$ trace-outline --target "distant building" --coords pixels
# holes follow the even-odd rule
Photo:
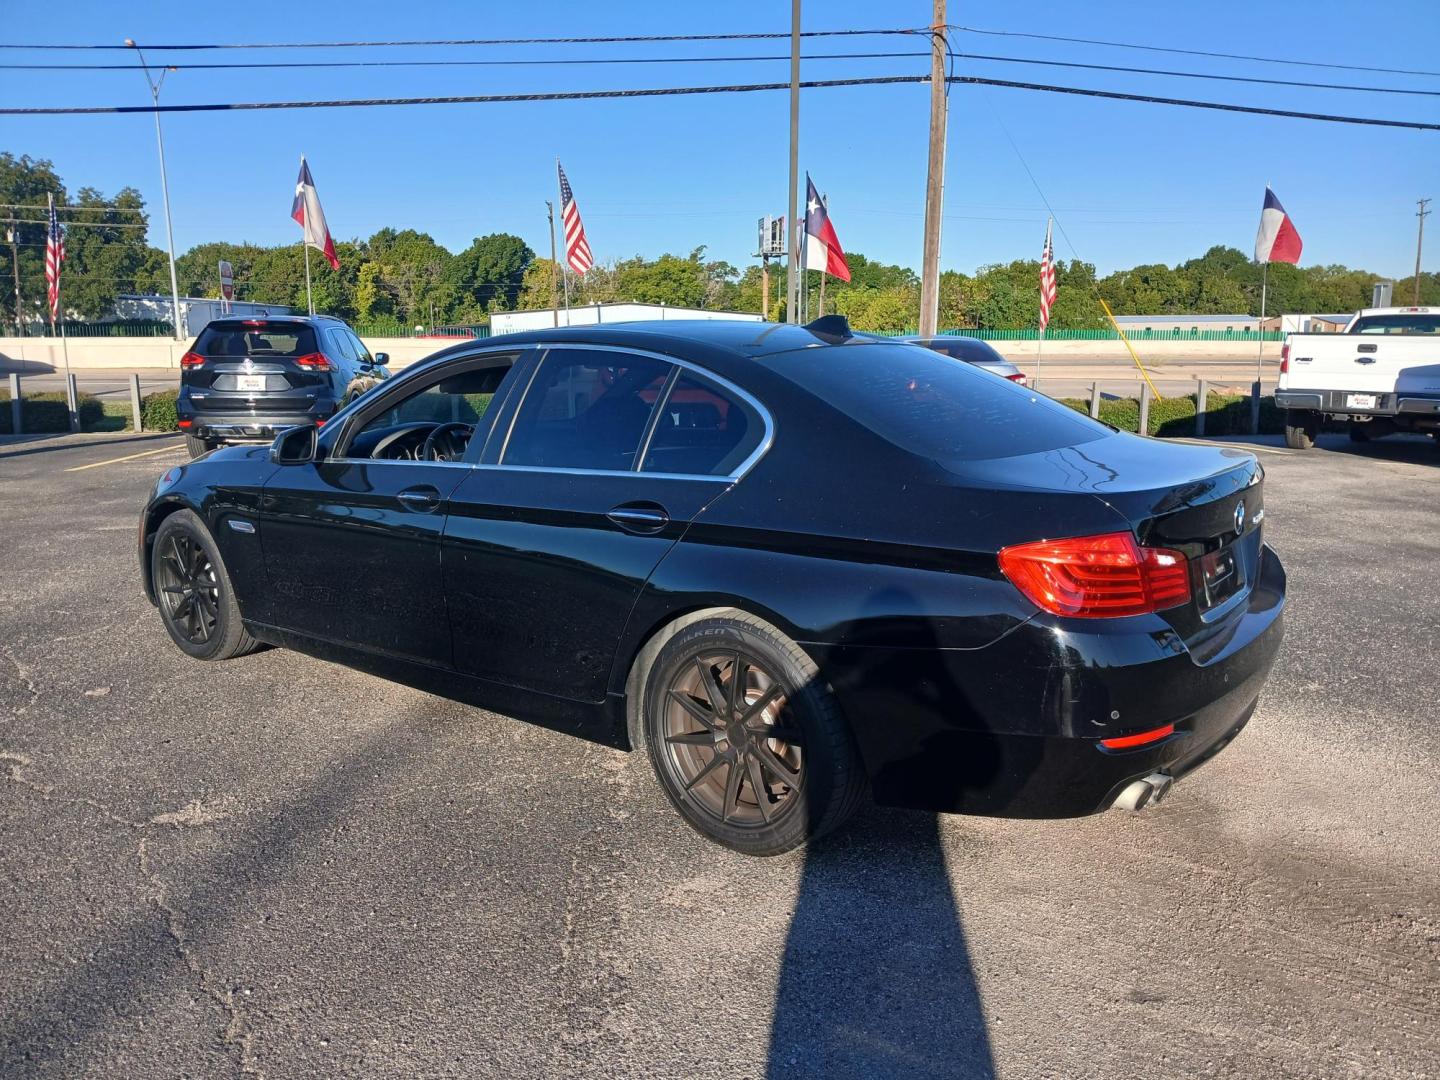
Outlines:
[[[1260,319],[1246,314],[1174,314],[1170,315],[1116,315],[1116,321],[1124,331],[1149,331],[1178,333],[1253,331],[1259,329]]]
[[[1285,315],[1266,320],[1266,330],[1280,330],[1290,333],[1341,333],[1353,316],[1353,312],[1335,314],[1303,314]]]
[[[492,335],[496,335],[548,328],[556,325],[565,326],[590,325],[655,320],[717,320],[762,321],[760,314],[698,309],[655,304],[621,302],[593,304],[556,312],[551,309],[491,313],[490,327]]]
[[[276,304],[262,304],[239,301],[226,302],[219,299],[181,297],[179,301],[181,316],[181,336],[196,336],[209,322],[225,316],[261,317],[296,313],[291,306]],[[144,294],[122,294],[116,297],[113,312],[102,320],[106,322],[147,320],[172,321],[172,298],[168,296]]]

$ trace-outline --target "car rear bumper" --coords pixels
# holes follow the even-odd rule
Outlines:
[[[1318,411],[1333,414],[1391,416],[1401,415],[1432,416],[1440,415],[1440,395],[1401,393],[1374,393],[1375,405],[1366,409],[1347,404],[1352,391],[1292,389],[1277,389],[1274,396],[1277,406],[1282,408]]]
[[[231,443],[240,442],[269,442],[280,432],[291,427],[323,421],[335,413],[334,403],[319,403],[310,409],[279,413],[265,412],[203,412],[177,409],[177,417],[182,423],[189,419],[190,425],[182,429],[188,434],[210,441]]]
[[[1030,621],[983,649],[899,649],[808,645],[849,719],[879,803],[937,811],[1024,817],[1076,817],[1107,809],[1126,786],[1157,771],[1177,777],[1198,767],[1228,745],[1250,719],[1283,637],[1284,570],[1273,551],[1265,547],[1259,574],[1244,607],[1202,642],[1185,643],[1159,619]],[[1100,739],[1160,728],[1174,723],[1174,734],[1130,750],[1108,751]]]

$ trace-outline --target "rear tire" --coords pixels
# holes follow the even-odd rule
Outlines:
[[[192,459],[196,458],[214,449],[214,445],[199,437],[186,433],[185,442],[186,449]]]
[[[1319,432],[1320,421],[1319,414],[1312,412],[1290,411],[1286,413],[1285,428],[1285,441],[1287,446],[1293,449],[1307,450],[1313,447]]]
[[[730,609],[684,627],[662,646],[644,680],[641,723],[645,747],[661,787],[684,819],[705,837],[747,855],[766,856],[782,853],[836,829],[857,810],[869,786],[847,724],[811,658],[774,626],[743,612]]]
[[[187,509],[166,516],[158,529],[151,549],[151,574],[161,618],[174,643],[193,658],[208,661],[226,660],[254,651],[259,643],[245,631],[227,570],[210,533],[198,516]]]

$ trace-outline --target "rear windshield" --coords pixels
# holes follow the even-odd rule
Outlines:
[[[1440,313],[1427,313],[1417,312],[1367,316],[1360,317],[1349,332],[1358,334],[1440,334]]]
[[[249,324],[234,323],[208,325],[197,340],[195,351],[205,357],[295,357],[317,352],[315,332],[312,327],[302,324],[273,323]]]
[[[1093,441],[1108,436],[1111,430],[1083,415],[1044,396],[924,348],[892,344],[864,344],[802,350],[775,355],[768,365],[890,442],[916,454],[942,461],[990,459],[1041,452]]]
[[[972,363],[1005,363],[1004,357],[991,346],[978,339],[952,336],[948,337],[918,341],[914,343],[936,352]]]

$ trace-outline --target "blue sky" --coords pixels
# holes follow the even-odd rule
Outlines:
[[[745,266],[754,249],[756,217],[785,209],[787,95],[771,93],[645,100],[175,115],[164,118],[178,252],[204,240],[298,241],[288,210],[300,152],[307,153],[334,234],[362,238],[383,225],[421,229],[455,251],[485,232],[515,231],[542,255],[548,251],[544,201],[555,196],[554,156],[563,158],[599,260],[707,246],[712,255]],[[1075,247],[1056,237],[1061,258],[1077,253],[1104,271],[1143,262],[1178,262],[1221,242],[1249,250],[1267,181],[1299,225],[1306,263],[1341,263],[1403,277],[1413,269],[1416,197],[1440,194],[1440,133],[1357,127],[964,86],[952,90],[943,266],[961,270],[1039,253],[1046,214],[1014,148],[1024,155]],[[58,7],[28,4],[8,12],[0,41],[84,43],[325,40],[788,31],[788,2],[726,4],[377,2],[119,4],[70,1]],[[1440,11],[1431,0],[1398,0],[1366,16],[1351,3],[1298,0],[1169,4],[1092,0],[983,9],[952,4],[952,18],[972,26],[1341,63],[1440,71]],[[784,54],[785,41],[689,44],[162,54],[183,66],[166,80],[165,103],[493,93],[784,81],[787,63],[226,71],[183,70],[185,57],[197,61]],[[919,267],[929,96],[923,85],[807,91],[802,100],[801,161],[829,197],[832,219],[847,250]],[[0,148],[51,159],[72,188],[137,186],[158,212],[160,192],[151,117],[0,118]],[[960,73],[1356,115],[1440,121],[1440,98],[1195,81],[965,60]],[[1440,78],[1279,66],[967,34],[955,39],[959,51],[1440,91]],[[149,95],[138,72],[0,72],[0,102],[17,105],[144,104]],[[808,3],[805,29],[923,26],[930,17],[925,0]],[[808,79],[925,72],[925,59],[809,60]],[[907,51],[924,45],[904,38],[811,39],[811,52]],[[0,62],[124,62],[129,54],[1,51]],[[1440,266],[1440,219],[1433,219],[1427,270]],[[150,239],[164,245],[159,213]]]

